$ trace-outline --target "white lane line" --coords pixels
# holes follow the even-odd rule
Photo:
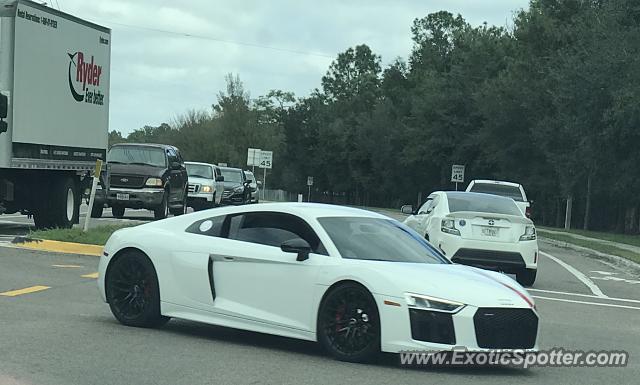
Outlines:
[[[589,278],[581,272],[565,262],[549,254],[544,252],[540,252],[540,255],[542,255],[553,260],[557,263],[563,267],[568,271],[589,288],[592,293],[597,296],[603,298],[608,298],[594,282]]]
[[[556,294],[570,296],[574,296],[592,298],[605,298],[599,296],[586,294],[566,292],[549,290],[537,289],[530,289],[532,288],[526,290],[532,292],[538,292],[543,293]],[[632,299],[618,298],[610,297],[606,297],[606,300],[615,301],[634,303],[640,303],[640,300]]]
[[[582,301],[573,300],[557,298],[537,296],[532,296],[533,298],[547,300],[565,302],[570,303],[590,305],[597,306],[609,307],[620,308],[640,310],[640,307],[622,305],[602,303]]]

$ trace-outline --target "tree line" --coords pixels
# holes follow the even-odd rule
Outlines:
[[[175,144],[191,160],[226,163],[245,168],[247,147],[274,150],[274,166],[269,175],[269,187],[305,193],[307,176],[314,176],[313,199],[318,201],[375,206],[397,207],[405,203],[415,203],[419,194],[454,187],[450,180],[451,164],[466,164],[466,180],[481,178],[515,181],[523,184],[533,204],[533,217],[538,224],[562,226],[567,198],[573,201],[572,227],[638,233],[640,224],[640,130],[640,4],[633,0],[532,0],[529,7],[513,16],[512,27],[472,26],[461,16],[442,11],[415,20],[411,28],[413,47],[407,58],[399,58],[383,69],[381,58],[364,43],[340,53],[310,95],[296,98],[292,92],[276,90],[252,100],[237,75],[227,75],[227,88],[219,93],[211,111],[189,111],[172,123],[138,129],[125,137],[115,130],[110,133],[110,142],[155,142]]]

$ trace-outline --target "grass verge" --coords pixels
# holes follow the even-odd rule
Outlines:
[[[607,254],[614,255],[628,259],[637,263],[640,263],[640,255],[631,251],[618,248],[618,247],[607,245],[592,241],[579,239],[572,237],[568,235],[551,233],[546,232],[538,234],[542,237],[559,241],[591,249]]]
[[[588,237],[600,239],[604,240],[636,246],[640,247],[640,235],[632,235],[612,233],[606,232],[590,231],[574,229],[566,230],[557,228],[536,226],[542,230],[557,231],[567,232]]]
[[[29,238],[53,240],[58,241],[97,245],[104,245],[113,232],[120,229],[133,226],[131,225],[107,225],[89,229],[85,234],[81,228],[61,229],[53,229],[32,231],[28,236]]]

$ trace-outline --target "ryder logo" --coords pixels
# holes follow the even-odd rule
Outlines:
[[[69,64],[68,77],[69,85],[72,96],[77,102],[83,102],[98,105],[104,105],[104,95],[99,90],[102,74],[102,66],[94,63],[94,57],[86,58],[83,52],[78,51],[72,54],[68,53],[70,60]]]

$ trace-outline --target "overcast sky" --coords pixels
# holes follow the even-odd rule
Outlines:
[[[210,109],[218,92],[225,87],[224,76],[228,73],[238,74],[253,98],[275,89],[293,91],[299,97],[308,95],[311,90],[320,86],[320,80],[334,57],[349,47],[364,43],[370,46],[386,65],[398,57],[408,57],[412,44],[410,30],[413,20],[439,10],[459,13],[473,25],[486,23],[510,27],[515,11],[528,7],[528,0],[244,0],[173,0],[49,0],[50,5],[63,11],[108,27],[112,29],[111,91],[110,104],[110,129],[128,133],[145,125],[155,125],[171,121],[178,115],[190,109]],[[180,33],[208,38],[189,37]],[[159,30],[179,32],[177,35]]]

